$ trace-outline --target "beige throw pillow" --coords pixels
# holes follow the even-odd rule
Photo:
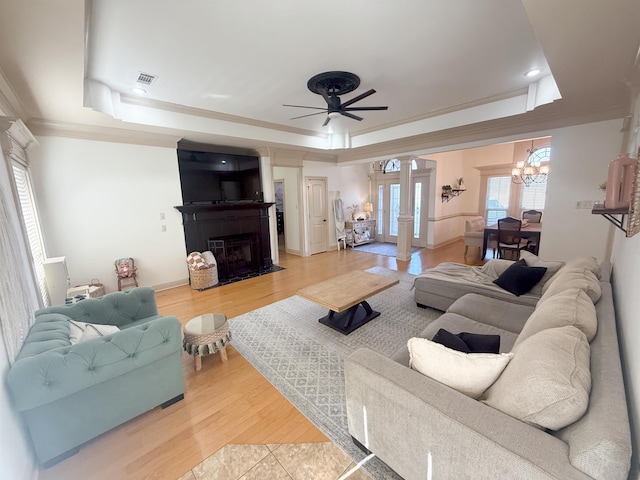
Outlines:
[[[536,305],[539,306],[549,298],[559,293],[571,288],[578,288],[584,291],[589,297],[594,305],[599,300],[602,292],[600,282],[594,274],[589,269],[580,267],[568,268],[564,267],[561,271],[555,278]]]
[[[511,260],[499,259],[491,259],[484,265],[480,268],[483,273],[491,277],[495,280],[506,271],[509,267],[515,263],[515,262]]]
[[[542,296],[544,287],[549,280],[564,266],[564,262],[558,261],[551,261],[545,260],[526,250],[521,251],[520,258],[524,259],[528,266],[533,267],[542,267],[547,268],[547,270],[537,285],[534,286],[529,293],[540,296]]]
[[[495,354],[473,353],[468,354],[451,349],[427,339],[421,338],[411,338],[408,342],[411,368],[472,398],[477,398],[497,379],[512,357],[512,353]]]
[[[596,309],[593,303],[585,292],[577,288],[570,288],[551,297],[537,307],[525,324],[516,341],[514,347],[527,338],[542,330],[569,325],[573,325],[585,334],[589,343],[593,340],[597,331],[597,318]]]
[[[601,277],[600,266],[596,258],[592,256],[584,256],[575,258],[567,262],[566,265],[569,268],[588,268],[599,280]]]
[[[590,348],[584,333],[572,326],[542,330],[523,341],[512,351],[515,355],[500,377],[486,391],[481,400],[488,405],[509,415],[539,428],[558,430],[578,420],[587,411],[591,386],[590,365]]]

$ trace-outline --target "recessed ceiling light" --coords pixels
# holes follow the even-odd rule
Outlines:
[[[132,90],[135,93],[141,95],[146,94],[147,92],[146,90],[140,87],[133,87]]]
[[[542,72],[541,71],[540,69],[533,69],[525,73],[525,76],[528,77],[532,77],[537,75]]]

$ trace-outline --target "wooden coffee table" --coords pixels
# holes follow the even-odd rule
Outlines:
[[[380,315],[380,312],[375,311],[371,308],[366,299],[399,283],[399,280],[385,276],[362,271],[354,271],[310,286],[297,291],[298,295],[329,309],[329,313],[318,321],[346,335]]]

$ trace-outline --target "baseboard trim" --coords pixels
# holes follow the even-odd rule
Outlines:
[[[186,279],[182,279],[171,282],[155,285],[151,287],[155,290],[153,291],[160,291],[169,289],[174,288],[180,286],[189,285],[189,278],[184,278]]]

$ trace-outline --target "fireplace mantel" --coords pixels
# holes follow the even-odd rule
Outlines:
[[[254,234],[258,240],[258,250],[260,259],[259,266],[260,270],[267,270],[273,266],[270,242],[268,209],[275,203],[265,202],[239,202],[235,203],[191,204],[174,207],[182,213],[187,254],[195,251],[202,252],[208,250],[208,243],[210,239],[228,236],[248,234]]]
[[[234,203],[230,202],[228,203],[196,204],[190,204],[173,207],[175,208],[184,214],[196,214],[200,212],[215,211],[221,211],[267,209],[275,203],[265,202],[240,202]]]

